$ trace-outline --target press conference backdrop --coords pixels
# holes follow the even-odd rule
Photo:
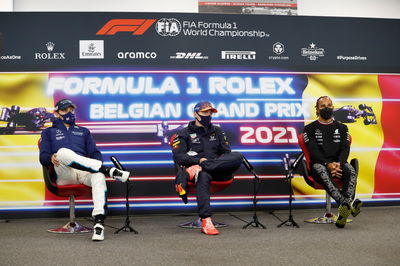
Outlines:
[[[189,205],[184,205],[174,191],[174,168],[168,137],[192,120],[194,103],[208,99],[219,111],[212,120],[226,131],[232,149],[243,153],[254,166],[261,179],[259,202],[261,208],[281,208],[287,205],[288,193],[282,158],[286,153],[294,159],[300,151],[296,138],[305,125],[315,119],[315,100],[321,95],[329,95],[334,99],[336,120],[346,123],[353,138],[351,158],[358,157],[360,164],[357,195],[370,204],[398,204],[400,197],[400,173],[397,167],[400,147],[395,116],[399,111],[400,92],[400,54],[396,45],[399,41],[400,20],[302,17],[151,13],[0,13],[1,52],[0,59],[0,119],[0,214],[11,217],[51,216],[68,207],[67,199],[54,196],[45,189],[38,154],[37,142],[43,129],[51,125],[54,102],[69,97],[77,106],[77,123],[90,129],[107,164],[111,166],[110,155],[116,156],[131,173],[133,187],[129,199],[135,212],[195,211],[196,206],[195,195],[189,197]],[[215,209],[250,209],[252,202],[252,175],[242,168],[236,173],[234,183],[224,191],[211,197]],[[309,187],[299,175],[292,180],[297,207],[323,205],[324,194]],[[110,214],[120,213],[125,206],[125,186],[108,177],[107,182]],[[91,198],[77,198],[78,209],[91,209]]]

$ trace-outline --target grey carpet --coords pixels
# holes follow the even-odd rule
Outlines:
[[[400,265],[400,207],[366,207],[352,224],[348,224],[345,229],[338,229],[333,225],[319,225],[303,223],[304,219],[318,216],[323,210],[294,210],[294,219],[299,223],[300,228],[285,227],[277,228],[279,221],[267,212],[259,212],[259,220],[267,226],[266,230],[256,228],[242,229],[244,223],[226,213],[218,213],[213,217],[218,221],[228,223],[229,227],[220,229],[221,234],[217,236],[208,236],[201,234],[199,230],[177,228],[177,224],[194,219],[196,216],[165,215],[135,216],[131,219],[133,227],[139,231],[138,235],[126,232],[115,234],[113,228],[106,228],[106,240],[102,242],[91,242],[91,234],[71,235],[60,235],[48,233],[46,229],[63,224],[66,219],[30,219],[12,220],[8,223],[0,222],[0,265],[308,265]],[[124,224],[124,217],[108,217],[107,224],[118,228]],[[233,214],[250,221],[253,213],[238,213]],[[276,211],[276,215],[283,219],[287,219],[287,211]],[[91,224],[81,217],[78,221],[86,225]]]

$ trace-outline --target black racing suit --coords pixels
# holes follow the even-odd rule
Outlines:
[[[332,121],[331,123],[322,123],[317,120],[307,125],[304,129],[304,140],[310,154],[310,166],[311,174],[315,181],[322,185],[331,197],[339,204],[341,204],[345,202],[350,204],[354,197],[355,193],[357,177],[355,170],[347,161],[350,151],[350,138],[347,126],[336,121]],[[337,187],[336,183],[332,181],[332,177],[327,167],[328,163],[332,162],[339,162],[341,166],[343,186],[341,190]]]
[[[225,133],[217,126],[211,124],[208,128],[195,126],[195,121],[191,121],[187,127],[181,130],[176,134],[171,143],[172,147],[174,162],[181,166],[187,167],[198,164],[201,158],[208,158],[199,165],[203,168],[198,177],[196,187],[197,199],[199,214],[200,218],[206,218],[212,215],[210,204],[210,184],[211,180],[228,180],[233,178],[233,174],[241,165],[243,157],[239,152],[231,152]]]

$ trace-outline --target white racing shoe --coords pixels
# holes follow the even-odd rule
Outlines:
[[[104,239],[104,226],[102,224],[98,223],[96,223],[93,228],[94,230],[92,238],[93,241],[103,241]]]
[[[131,173],[127,171],[123,171],[118,169],[114,167],[112,167],[109,172],[109,176],[113,178],[122,182],[126,182],[128,179],[130,174]]]

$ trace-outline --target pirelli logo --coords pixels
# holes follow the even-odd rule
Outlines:
[[[256,58],[256,51],[221,51],[221,59],[232,60],[255,60]]]
[[[157,19],[112,19],[107,22],[96,34],[97,35],[114,35],[119,32],[131,32],[133,36],[134,35],[141,35],[145,33],[154,23]]]

